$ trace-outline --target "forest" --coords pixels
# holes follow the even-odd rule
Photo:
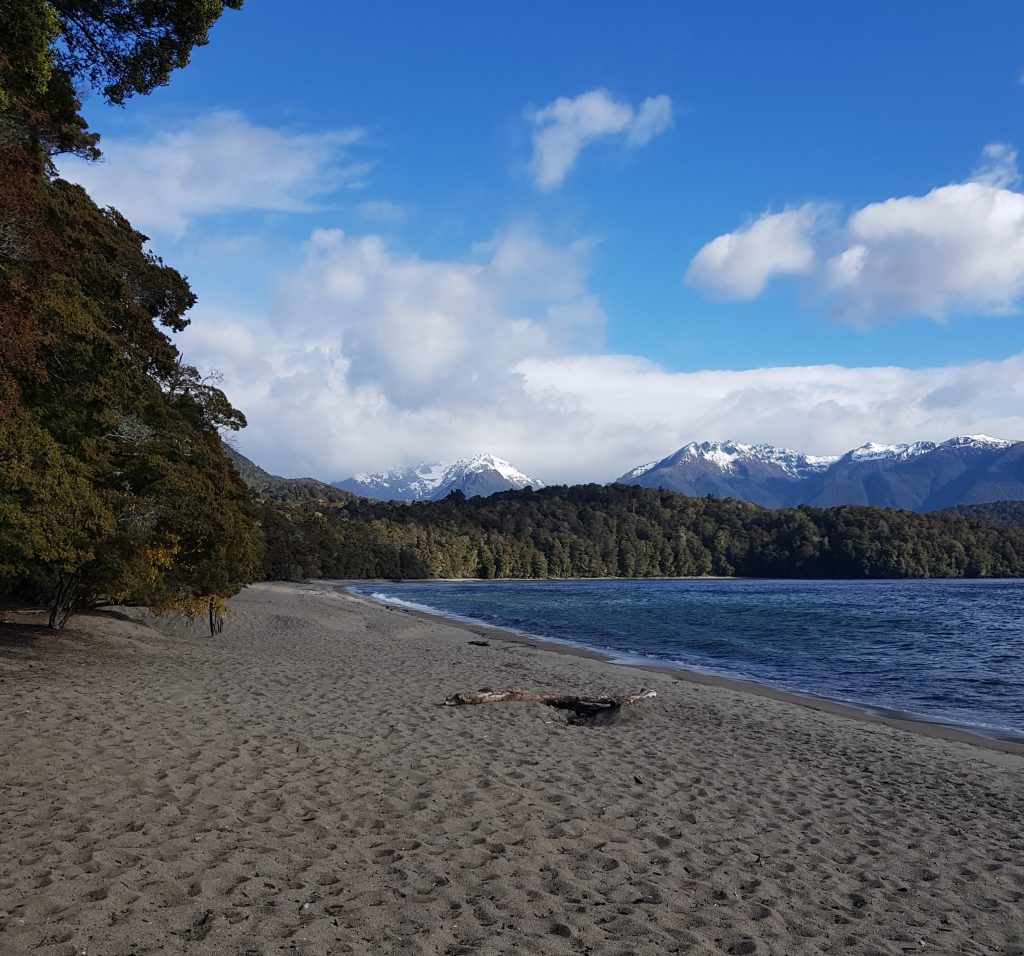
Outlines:
[[[54,158],[71,153],[94,160],[100,156],[99,138],[80,115],[81,96],[88,92],[116,105],[167,82],[172,71],[184,65],[226,7],[239,7],[242,0],[6,0],[0,7],[0,482],[0,605],[29,600],[49,607],[49,625],[59,628],[75,610],[116,602],[207,613],[215,628],[225,599],[253,578],[260,564],[261,543],[250,494],[222,450],[220,434],[246,424],[212,380],[184,362],[170,336],[186,327],[194,296],[186,280],[146,248],[146,239],[116,210],[98,207],[82,188],[57,177]]]
[[[1003,500],[991,502],[956,506],[948,509],[944,509],[944,513],[958,514],[962,516],[979,520],[998,525],[1019,528],[1024,528],[1024,501],[1009,501]]]
[[[804,578],[1008,577],[1024,576],[1024,532],[956,514],[925,514],[857,506],[773,510],[731,499],[697,498],[635,486],[597,484],[504,492],[485,498],[465,498],[459,491],[440,501],[405,504],[353,498],[349,502],[308,504],[264,499],[259,515],[265,542],[264,575],[269,578],[509,578],[631,576],[733,576]]]

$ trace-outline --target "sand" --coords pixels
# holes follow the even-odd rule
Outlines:
[[[488,637],[488,647],[467,644],[477,636],[443,622],[371,605],[322,585],[264,584],[239,596],[225,634],[213,639],[180,623],[149,625],[109,616],[79,617],[64,635],[5,628],[0,646],[0,953],[105,956],[151,953],[708,954],[1024,953],[1024,758],[745,692]],[[624,693],[646,686],[659,692],[611,727],[574,727],[553,709],[526,702],[446,709],[446,694],[485,687]]]

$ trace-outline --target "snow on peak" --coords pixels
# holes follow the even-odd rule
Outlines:
[[[732,441],[716,442],[691,442],[679,450],[675,457],[710,461],[724,470],[730,470],[733,463],[751,451],[751,446],[742,445]]]
[[[998,449],[1010,447],[1014,442],[995,438],[988,436],[979,434],[974,435],[954,437],[942,443],[940,447],[968,447],[991,448]]]
[[[828,456],[808,455],[791,449],[778,447],[768,444],[759,444],[752,447],[752,457],[761,462],[777,464],[790,474],[797,476],[811,472],[824,471],[838,459],[834,456]]]
[[[655,467],[659,462],[656,460],[636,467],[630,470],[625,477],[634,478],[638,478]]]
[[[419,478],[427,483],[440,481],[449,466],[444,463],[422,463],[415,467],[414,471]],[[402,473],[402,469],[397,469],[394,473],[398,474]]]
[[[673,457],[677,460],[685,459],[709,461],[725,471],[733,471],[735,463],[742,461],[752,461],[779,466],[785,473],[798,478],[808,473],[826,470],[837,459],[832,456],[809,456],[796,451],[767,444],[747,445],[732,441],[716,442],[692,442],[680,449]]]
[[[825,472],[840,459],[855,462],[886,460],[901,461],[929,453],[939,448],[961,448],[1000,449],[1010,447],[1014,442],[981,435],[972,435],[952,438],[940,444],[930,441],[888,444],[870,441],[840,456],[809,455],[789,449],[767,444],[747,445],[732,441],[710,442],[690,442],[662,462],[640,466],[627,473],[629,478],[638,478],[658,465],[688,460],[709,462],[726,472],[735,472],[737,463],[751,461],[776,465],[792,477],[803,477],[811,473]]]
[[[1015,442],[980,435],[954,437],[938,444],[930,441],[921,441],[910,444],[901,443],[888,445],[869,442],[847,453],[852,461],[861,461],[885,459],[894,460],[903,460],[934,451],[938,448],[969,448],[1000,449],[1010,447]]]
[[[526,475],[508,461],[487,453],[482,453],[458,461],[448,466],[448,471],[464,474],[478,473],[489,470],[496,472],[503,478],[517,485],[524,487],[529,484],[535,487],[542,487],[544,483]]]
[[[375,497],[405,500],[419,500],[443,497],[453,490],[467,488],[467,481],[477,489],[489,487],[493,490],[520,489],[529,486],[540,489],[544,483],[527,475],[509,462],[492,454],[482,453],[452,462],[426,462],[412,467],[394,468],[386,472],[373,474],[361,473],[338,485],[360,493],[369,493]]]
[[[863,461],[887,459],[892,460],[902,460],[932,451],[937,447],[933,442],[923,441],[910,444],[903,443],[895,444],[882,444],[874,442],[869,442],[849,452],[848,455],[851,461]]]

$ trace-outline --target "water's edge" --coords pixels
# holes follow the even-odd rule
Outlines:
[[[474,634],[514,643],[527,643],[545,651],[589,658],[611,665],[668,675],[694,684],[725,688],[742,693],[790,703],[810,709],[886,726],[912,733],[1024,758],[1024,737],[1007,731],[970,727],[923,718],[915,714],[788,690],[757,681],[735,678],[711,672],[698,671],[679,664],[656,664],[640,659],[632,659],[584,644],[558,640],[449,614],[436,608],[403,606],[394,602],[376,598],[353,589],[374,584],[366,580],[338,581],[321,580],[310,584],[335,586],[353,600],[428,620],[441,621],[449,626]]]

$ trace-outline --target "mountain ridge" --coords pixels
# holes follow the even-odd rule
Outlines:
[[[238,451],[226,442],[222,442],[223,449],[247,487],[259,498],[272,500],[297,502],[306,501],[326,501],[343,504],[351,501],[353,497],[351,493],[335,488],[329,484],[313,478],[286,478],[271,474]]]
[[[940,443],[926,441],[886,445],[870,441],[839,456],[816,456],[767,444],[747,445],[731,441],[691,442],[657,462],[632,469],[617,479],[617,483],[656,487],[696,496],[732,497],[768,507],[793,507],[804,504],[822,507],[846,504],[868,505],[926,511],[996,500],[1024,500],[1024,443],[976,435],[955,437]]]
[[[342,481],[332,483],[332,487],[365,497],[395,501],[415,501],[438,500],[455,491],[460,491],[468,497],[485,496],[501,491],[517,490],[530,486],[534,488],[544,487],[545,483],[526,474],[506,460],[487,453],[481,453],[451,462],[426,462],[406,468],[396,468],[380,473],[360,473]]]

